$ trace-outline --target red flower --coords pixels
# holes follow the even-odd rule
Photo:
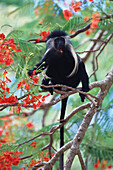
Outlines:
[[[20,89],[21,87],[21,83],[22,85],[21,80],[18,84],[17,89]]]
[[[8,82],[12,82],[7,76],[5,77]]]
[[[97,162],[99,165],[100,163],[100,161],[98,157]]]
[[[65,19],[68,21],[70,18],[70,16],[71,18],[73,14],[72,13],[72,12],[67,9],[65,10],[63,10],[63,14]]]
[[[39,160],[36,162],[39,163],[43,161]]]
[[[89,35],[90,33],[90,31],[88,30],[84,32],[86,33],[84,34]]]
[[[10,44],[14,44],[14,39],[10,39],[9,37],[8,42]]]
[[[35,141],[30,144],[31,145],[34,147],[36,147],[37,142]]]
[[[41,102],[39,100],[36,106],[39,107],[41,106]]]
[[[25,89],[29,91],[30,91],[30,85],[28,84],[26,84]]]
[[[84,16],[84,22],[87,22],[89,19],[90,18],[86,16],[85,18]]]
[[[112,168],[112,165],[108,165],[107,168],[110,169]]]
[[[30,167],[34,166],[34,165],[38,163],[34,160],[31,160]]]
[[[24,88],[22,87],[26,84],[26,80],[23,80],[19,82],[17,88],[17,89]],[[27,88],[27,87],[26,86],[26,88]]]
[[[98,24],[100,20],[99,15],[100,15],[98,11],[96,14],[95,12],[92,16],[92,18],[90,28],[94,29],[97,28]]]
[[[45,101],[45,98],[51,95],[49,94],[42,96],[42,101]]]
[[[18,157],[14,157],[14,160],[12,164],[15,166],[16,166],[20,163],[19,162],[21,159],[17,156]]]
[[[97,13],[92,14],[92,18],[94,19],[98,17],[99,17],[100,13],[99,12],[95,12]]]
[[[5,35],[3,34],[4,33],[0,34],[0,39],[4,40],[5,39]]]
[[[79,7],[83,4],[82,3],[80,0],[79,2],[73,3],[72,3],[71,7],[73,8],[75,12],[77,12],[82,9]]]
[[[43,37],[41,38],[44,42],[46,39],[46,37],[51,33],[48,31],[43,31],[40,35]]]
[[[37,75],[37,76],[33,78],[33,83],[38,83],[39,79],[39,75]]]
[[[52,156],[53,158],[55,154],[52,154]]]
[[[39,43],[40,41],[40,37],[36,39],[36,42]]]
[[[25,169],[27,168],[24,167],[20,168],[20,170],[27,170]]]
[[[45,162],[48,162],[49,160],[49,158],[43,155],[42,155],[44,159]]]
[[[15,151],[15,154],[18,155],[23,154],[23,151]]]
[[[2,135],[3,131],[2,127],[1,129],[0,127],[0,137]]]
[[[4,79],[6,77],[6,73],[7,74],[9,73],[5,70],[3,74]]]
[[[9,92],[9,88],[7,88],[5,89],[8,94]]]
[[[35,75],[35,71],[37,70],[34,70],[32,74],[33,75]]]
[[[22,160],[17,156],[15,156],[15,152],[11,151],[4,151],[4,154],[2,151],[3,155],[0,155],[0,168],[3,170],[11,170],[11,167],[10,169],[11,165],[17,166],[18,165],[20,160]]]
[[[18,101],[16,97],[12,95],[10,96],[9,97],[7,103],[16,103]]]
[[[28,122],[27,124],[26,122],[26,127],[29,129],[33,128],[35,126],[31,123],[33,122]]]
[[[8,155],[9,154],[13,155],[15,153],[12,151],[4,151],[4,153]]]
[[[21,108],[22,107],[18,106],[16,112],[16,113],[20,113]]]
[[[33,108],[36,109],[37,107],[35,103],[33,103]]]
[[[16,49],[16,51],[22,52],[22,49]]]
[[[49,155],[49,152],[46,152],[46,155]]]
[[[97,162],[95,165],[94,163],[94,168],[97,169],[99,168],[99,164]]]
[[[17,48],[17,46],[14,41],[14,39],[10,39],[7,41],[3,39],[5,39],[5,35],[3,34],[4,33],[0,34],[0,40],[1,38],[0,43],[0,50],[1,48],[0,53],[0,64],[3,64],[4,62],[5,66],[7,66],[12,65],[10,64],[14,61],[12,57],[13,57],[13,53],[17,52],[18,51],[22,51],[22,50]]]

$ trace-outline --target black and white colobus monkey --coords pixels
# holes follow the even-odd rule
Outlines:
[[[71,87],[76,88],[81,81],[82,83],[82,88],[81,90],[85,92],[89,91],[89,81],[87,73],[84,64],[80,58],[77,53],[75,53],[74,49],[69,39],[70,37],[64,32],[59,30],[57,31],[53,31],[47,38],[47,42],[46,40],[47,46],[46,51],[43,57],[39,63],[38,63],[34,69],[29,71],[28,74],[31,75],[34,70],[38,69],[39,66],[43,68],[41,69],[46,69],[46,74],[48,76],[43,78],[42,83],[44,85],[49,85],[49,81],[53,85],[59,84],[66,85]],[[69,98],[66,98],[62,100],[62,105],[61,109],[60,122],[64,119],[67,102],[67,99]],[[64,128],[63,126],[60,130],[60,146],[61,148],[64,144]],[[60,158],[60,170],[64,169],[63,168],[63,154]],[[81,101],[84,102],[85,97],[83,94],[79,94],[81,98]],[[46,88],[51,92],[49,93],[53,94],[53,89],[51,88]]]

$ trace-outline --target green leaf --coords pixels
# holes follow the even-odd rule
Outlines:
[[[86,23],[84,23],[83,18],[78,16],[75,16],[67,22],[66,23],[63,27],[62,29],[66,31],[72,30],[70,31],[75,30],[81,27],[82,25],[82,27],[86,25]]]

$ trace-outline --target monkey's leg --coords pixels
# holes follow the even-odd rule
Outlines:
[[[82,84],[82,91],[84,92],[88,92],[89,90],[89,79],[86,71],[85,66],[83,62],[82,61],[79,65],[79,76],[81,80]],[[79,93],[80,97],[81,97],[81,101],[84,102],[85,96],[84,94]]]
[[[47,78],[44,78],[42,81],[42,85],[49,86],[50,85],[49,82],[51,79]],[[48,91],[52,94],[50,95],[53,95],[53,88],[43,87],[40,88],[44,91]]]
[[[62,123],[65,115],[66,106],[67,104],[67,99],[69,98],[66,98],[62,100],[61,114],[60,119],[60,123]],[[64,126],[60,128],[60,149],[64,144]],[[59,170],[63,170],[64,164],[64,155],[63,153],[60,157],[59,164]]]

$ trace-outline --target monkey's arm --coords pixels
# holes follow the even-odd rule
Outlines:
[[[79,67],[79,73],[80,79],[82,83],[82,91],[84,92],[88,92],[89,90],[89,79],[86,71],[85,66],[83,62],[80,62]],[[81,93],[79,94],[81,98],[82,103],[83,101],[84,103],[85,95]]]
[[[43,70],[47,68],[48,64],[49,51],[46,51],[43,57],[39,63],[37,64],[36,65],[33,69],[34,70],[29,70],[28,73],[29,76],[32,76],[33,71],[35,70],[39,71],[37,72],[39,73]],[[35,74],[37,74],[36,72]]]

